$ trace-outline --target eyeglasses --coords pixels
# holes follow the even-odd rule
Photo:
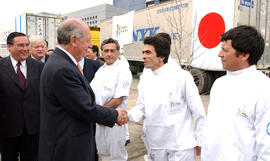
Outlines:
[[[17,47],[18,48],[23,49],[25,47],[29,48],[30,44],[29,43],[25,44],[11,44]]]

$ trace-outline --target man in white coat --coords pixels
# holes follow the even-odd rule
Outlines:
[[[224,33],[221,37],[222,45],[218,56],[220,57],[223,67],[228,73],[224,76],[219,78],[215,81],[210,93],[210,101],[208,109],[207,124],[205,132],[205,139],[202,148],[202,161],[266,161],[270,160],[270,88],[270,79],[260,71],[256,70],[256,65],[264,51],[264,40],[259,32],[255,28],[248,26],[238,26]]]
[[[143,74],[141,75],[138,87],[138,99],[135,107],[128,111],[129,115],[130,121],[138,122],[144,120],[143,128],[145,145],[147,146],[148,153],[145,157],[145,160],[160,161],[195,161],[195,146],[198,151],[200,150],[201,135],[205,119],[205,112],[196,86],[190,73],[181,69],[179,65],[174,61],[167,61],[170,53],[170,43],[162,36],[146,37],[144,40],[143,58],[145,67],[152,70],[144,70]]]
[[[103,41],[101,45],[102,55],[105,61],[105,64],[99,68],[99,69],[96,73],[94,78],[90,84],[95,94],[96,98],[96,103],[100,105],[104,106],[108,108],[116,108],[127,109],[128,105],[128,99],[129,91],[132,79],[132,75],[129,69],[129,65],[126,59],[122,56],[120,57],[119,49],[120,47],[117,40],[110,38]],[[102,160],[103,161],[126,161],[128,156],[127,152],[125,148],[126,136],[127,130],[128,130],[126,125],[120,126],[116,125],[112,128],[108,128],[102,125],[96,124],[96,139],[97,151]]]

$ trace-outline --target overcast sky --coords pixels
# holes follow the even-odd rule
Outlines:
[[[11,20],[13,20],[14,17],[24,13],[33,13],[46,12],[60,14],[70,13],[71,12],[87,8],[99,5],[104,3],[111,4],[113,3],[113,0],[3,0],[1,1],[0,14],[0,24],[1,24],[5,23]]]

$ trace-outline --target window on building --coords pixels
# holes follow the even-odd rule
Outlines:
[[[158,0],[162,3],[170,0]]]
[[[147,8],[149,6],[151,6],[155,4],[155,1],[150,1],[146,2],[146,4]]]

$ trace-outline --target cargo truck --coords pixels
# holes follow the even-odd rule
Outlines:
[[[48,43],[48,48],[50,49],[54,49],[57,44],[57,29],[60,24],[63,20],[63,19],[53,14],[47,14],[43,13],[39,14],[25,13],[24,14],[17,16],[9,22],[1,24],[0,27],[0,54],[2,57],[10,55],[7,49],[6,40],[7,37],[10,33],[15,31],[24,33],[29,37],[36,35],[43,37]]]
[[[94,45],[98,46],[98,49],[100,49],[100,28],[98,27],[90,27],[91,39],[91,44]]]
[[[269,75],[270,61],[270,49],[269,45],[270,27],[270,10],[269,12],[270,4],[267,0],[194,0],[174,0],[156,5],[135,11],[134,18],[133,39],[133,43],[124,45],[124,54],[131,66],[131,70],[135,73],[142,72],[143,68],[142,56],[143,40],[146,36],[152,36],[160,32],[164,32],[169,33],[172,39],[171,56],[177,60],[182,67],[190,71],[201,94],[209,91],[215,79],[225,73],[222,68],[221,59],[217,56],[221,48],[220,35],[233,27],[241,25],[250,25],[256,27],[261,33],[265,40],[265,51],[257,67],[265,73]],[[101,22],[101,42],[105,39],[112,36],[112,23],[112,19],[106,19]]]

